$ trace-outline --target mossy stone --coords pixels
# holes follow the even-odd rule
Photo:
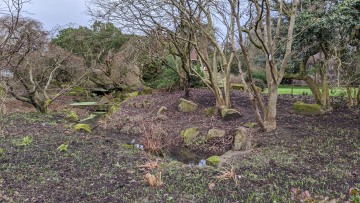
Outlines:
[[[256,123],[251,122],[243,124],[243,126],[249,128],[253,128],[259,124]]]
[[[318,115],[324,114],[325,112],[321,107],[319,104],[306,104],[300,101],[294,103],[293,108],[296,114],[301,114]]]
[[[127,97],[130,98],[135,97],[139,95],[139,92],[134,92],[126,94]]]
[[[225,130],[215,129],[210,129],[208,132],[207,136],[206,137],[207,140],[210,140],[214,138],[219,138],[224,137],[226,133]]]
[[[182,131],[181,130],[181,134],[184,140],[184,142],[186,145],[190,145],[192,144],[194,139],[198,136],[199,136],[200,133],[198,128],[196,127],[192,127],[194,128],[188,128]]]
[[[246,143],[247,136],[247,132],[245,128],[239,128],[236,130],[236,134],[234,140],[234,146],[233,150],[236,151],[242,150],[244,147]]]
[[[234,109],[222,108],[221,111],[221,113],[223,120],[227,121],[230,120],[234,120],[240,118],[241,116],[240,112],[238,112],[238,111]]]
[[[234,90],[244,90],[245,88],[243,84],[239,84],[235,83],[236,84],[231,84],[231,88]]]
[[[91,133],[91,129],[90,125],[86,124],[78,124],[74,126],[74,130],[77,131],[84,130],[89,133]]]
[[[186,100],[182,98],[179,101],[179,106],[178,104],[179,110],[179,111],[184,112],[193,112],[197,110],[198,106],[197,104],[191,101]]]
[[[153,93],[153,89],[149,87],[145,87],[138,93],[141,95],[148,95]]]
[[[206,164],[210,166],[217,166],[220,162],[220,157],[218,156],[212,156],[206,159]]]

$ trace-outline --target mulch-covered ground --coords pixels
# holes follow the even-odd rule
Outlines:
[[[163,147],[183,147],[180,131],[189,127],[199,127],[203,135],[211,128],[225,129],[227,134],[225,137],[191,147],[194,152],[206,156],[223,153],[231,149],[235,129],[244,123],[255,122],[247,97],[241,92],[235,90],[232,94],[233,107],[240,111],[243,117],[233,121],[222,121],[219,115],[207,117],[203,115],[203,109],[216,105],[210,91],[203,89],[192,89],[190,99],[200,105],[195,113],[180,113],[177,109],[178,99],[182,97],[182,92],[158,92],[151,95],[143,95],[130,99],[122,104],[118,110],[98,123],[92,133],[74,132],[71,127],[73,123],[66,121],[64,108],[75,111],[83,118],[89,113],[86,109],[72,109],[66,105],[76,98],[64,97],[55,103],[50,114],[44,115],[31,112],[31,108],[15,101],[8,102],[8,115],[0,117],[4,132],[0,137],[0,202],[190,202],[291,202],[291,188],[307,190],[314,196],[319,195],[347,199],[349,188],[360,187],[360,109],[339,108],[328,114],[317,116],[296,115],[291,112],[291,107],[294,102],[300,100],[310,102],[312,98],[302,97],[280,96],[278,106],[278,130],[270,133],[264,133],[253,128],[253,149],[246,153],[240,154],[222,168],[206,167],[196,167],[155,157],[128,144],[134,138],[138,143],[147,139],[142,138],[143,133],[159,131],[165,132],[159,142]],[[162,106],[167,106],[166,119],[156,119],[156,112]],[[149,185],[149,174],[156,176],[158,181],[163,183],[155,187]],[[69,145],[66,151],[57,150],[61,144]],[[32,138],[29,144],[23,145],[25,136]]]

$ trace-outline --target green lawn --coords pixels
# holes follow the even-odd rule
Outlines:
[[[287,86],[284,85],[280,86],[278,91],[280,95],[281,94],[285,94],[302,95],[312,95],[312,93],[309,87],[305,86]],[[341,87],[339,88],[331,88],[330,91],[330,96],[335,96],[346,95],[346,89]],[[267,93],[267,89],[263,92],[266,93]]]

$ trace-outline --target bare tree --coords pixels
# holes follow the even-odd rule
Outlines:
[[[250,10],[249,22],[253,22],[250,27],[245,27],[241,22],[241,17],[240,13],[241,9],[241,2],[237,0],[228,0],[231,6],[231,9],[237,25],[239,43],[248,69],[248,76],[250,83],[250,98],[255,111],[256,119],[264,131],[272,131],[276,129],[276,116],[277,108],[278,88],[284,76],[292,52],[293,34],[298,3],[298,0],[292,0],[291,8],[286,8],[283,0],[278,2],[277,15],[277,23],[273,22],[271,6],[271,2],[269,0],[255,1],[250,0],[250,6],[248,7]],[[243,32],[246,32],[252,44],[262,50],[265,55],[266,61],[265,65],[268,87],[268,100],[266,105],[256,87],[252,78],[251,69],[250,56],[244,41]],[[283,41],[285,45],[285,52],[280,62],[275,61],[275,57],[278,52],[282,42],[279,39],[283,24],[283,18],[284,12],[291,17],[287,26],[287,36]],[[255,32],[255,36],[250,34]],[[262,111],[263,116],[260,115]]]
[[[3,79],[5,75],[6,76],[11,76],[11,71],[10,73],[6,66],[7,65],[12,52],[13,53],[17,51],[16,47],[9,46],[16,30],[18,26],[18,22],[20,17],[20,15],[23,9],[23,5],[31,1],[29,0],[2,0],[0,3],[0,15],[3,16],[0,20],[1,33],[0,34],[0,117],[6,112],[5,100],[6,102],[8,92]],[[0,123],[0,136],[2,133],[3,125],[2,127]]]
[[[6,47],[8,49],[2,53],[8,56],[2,63],[13,76],[5,80],[5,86],[9,94],[18,100],[28,103],[34,106],[39,112],[46,113],[50,104],[69,89],[74,82],[78,82],[83,76],[76,76],[69,83],[70,86],[57,89],[56,93],[48,93],[52,86],[54,78],[58,75],[65,72],[60,70],[72,69],[77,70],[77,74],[82,73],[82,61],[71,54],[49,43],[48,34],[42,28],[39,22],[29,19],[19,18],[17,27],[14,31]],[[0,20],[6,25],[10,25],[11,18],[5,18]],[[6,26],[4,26],[5,31],[0,33],[6,33]]]

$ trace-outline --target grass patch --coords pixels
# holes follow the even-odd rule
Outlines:
[[[281,85],[278,90],[279,95],[280,94],[284,94],[302,95],[312,95],[312,93],[309,87],[305,86],[295,86]],[[347,94],[346,89],[341,87],[339,88],[334,88],[330,89],[330,96],[342,96]],[[264,92],[264,93],[268,93],[268,92],[267,88]],[[354,87],[352,91],[354,92]],[[355,95],[356,94],[352,95],[355,96]]]

